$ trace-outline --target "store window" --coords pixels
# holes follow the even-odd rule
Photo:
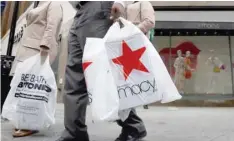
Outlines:
[[[158,51],[163,61],[167,68],[169,73],[171,74],[171,69],[172,63],[170,49],[171,51],[170,42],[171,41],[169,36],[155,36],[154,40],[153,41],[154,46],[155,46],[157,51]]]
[[[185,94],[231,94],[232,92],[231,68],[229,44],[227,36],[172,36],[171,39],[171,58],[173,65],[171,74],[179,91]]]

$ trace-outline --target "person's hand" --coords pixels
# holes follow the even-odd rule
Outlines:
[[[114,22],[118,20],[118,18],[124,15],[125,11],[125,10],[122,4],[118,3],[114,3],[111,9],[111,15],[110,19],[114,21]]]
[[[41,60],[42,65],[45,61],[49,53],[49,48],[46,46],[40,46],[41,52],[40,50]]]

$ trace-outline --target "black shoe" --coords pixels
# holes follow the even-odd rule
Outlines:
[[[139,134],[133,133],[122,132],[120,135],[115,141],[139,141],[145,137],[146,137],[147,133],[145,130],[144,132],[138,133]]]
[[[144,107],[143,105],[144,109],[149,109],[148,105],[144,105]]]

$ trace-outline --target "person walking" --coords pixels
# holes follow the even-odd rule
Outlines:
[[[62,7],[60,3],[59,2],[43,1],[38,2],[40,3],[37,2],[36,8],[33,9],[28,12],[26,18],[27,22],[27,26],[25,30],[24,34],[22,38],[21,45],[17,51],[16,56],[11,69],[10,75],[13,76],[17,65],[27,59],[41,52],[41,56],[42,60],[45,60],[47,55],[51,56],[50,57],[51,64],[54,60],[57,54],[58,43],[57,41],[62,21],[63,16]],[[13,137],[22,137],[31,135],[39,131],[33,131],[25,129],[14,129]]]
[[[64,123],[65,129],[60,138],[56,141],[89,141],[89,138],[87,130],[87,125],[85,124],[86,114],[86,109],[88,102],[88,97],[86,85],[83,71],[82,66],[82,59],[85,43],[87,37],[92,37],[103,38],[108,30],[109,28],[118,17],[123,15],[125,11],[125,6],[127,6],[127,2],[118,1],[114,2],[108,1],[74,1],[76,2],[69,2],[78,10],[74,18],[73,24],[70,29],[68,44],[68,58],[66,67],[65,80],[64,108],[65,109],[64,114]],[[122,131],[120,135],[115,141],[137,141],[141,138],[146,137],[146,130],[144,125],[141,119],[137,115],[135,110],[132,110],[130,113],[128,118],[123,122],[117,122],[122,127]]]
[[[145,35],[151,40],[152,34],[154,34],[154,32],[151,32],[154,30],[155,24],[155,13],[152,4],[148,1],[134,1],[133,3],[126,6],[126,19],[130,21],[134,24],[138,26]],[[148,109],[148,105],[143,105],[144,109]]]

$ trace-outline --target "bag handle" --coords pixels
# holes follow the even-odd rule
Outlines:
[[[113,29],[116,29],[116,27],[120,29],[124,27],[125,26],[129,25],[133,25],[133,24],[122,17],[119,17],[117,21],[110,27],[103,39],[106,40],[112,33],[113,35]]]
[[[123,17],[119,17],[118,24],[119,22],[120,26],[132,25],[132,23],[124,18]]]
[[[40,63],[42,66],[45,65],[50,65],[49,58],[50,58],[49,53],[45,56],[42,56],[41,53],[41,52],[37,54],[38,56],[36,57],[40,58]]]

